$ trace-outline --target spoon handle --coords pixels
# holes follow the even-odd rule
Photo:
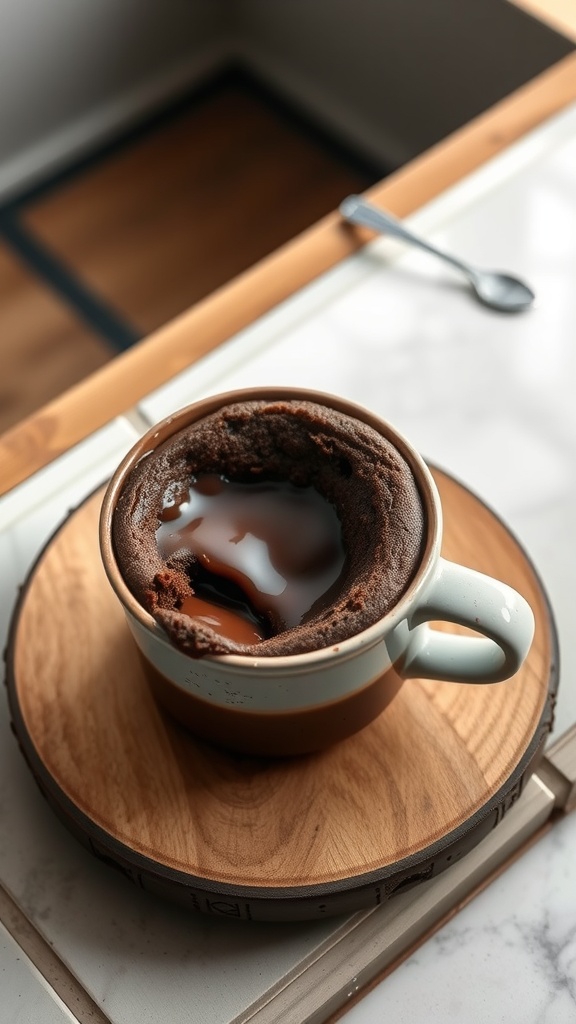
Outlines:
[[[385,212],[358,196],[350,195],[340,205],[339,210],[343,217],[350,222],[380,232],[399,238],[423,250],[440,258],[466,274],[469,278],[473,278],[473,271],[471,267],[447,253],[428,243],[408,230],[402,223],[390,214]]]

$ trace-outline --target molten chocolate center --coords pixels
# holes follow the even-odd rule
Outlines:
[[[202,474],[193,480],[188,492],[164,504],[156,537],[160,555],[166,560],[182,549],[192,554],[200,569],[193,577],[194,595],[185,599],[180,606],[181,611],[210,625],[214,631],[239,643],[254,643],[278,632],[300,624],[308,613],[339,579],[345,559],[340,523],[334,507],[311,486],[297,486],[287,481],[235,482],[216,474]]]

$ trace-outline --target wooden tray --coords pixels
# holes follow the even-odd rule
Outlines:
[[[97,526],[102,490],[89,497],[53,536],[28,577],[13,617],[7,653],[7,683],[14,728],[25,757],[51,807],[85,846],[140,886],[211,914],[265,920],[305,919],[369,907],[445,869],[479,842],[500,820],[519,795],[551,728],[557,679],[556,633],[546,597],[527,556],[495,514],[453,478],[434,470],[445,510],[444,555],[498,577],[523,593],[536,613],[536,635],[529,657],[515,678],[489,687],[407,680],[392,704],[370,727],[327,751],[294,759],[264,760],[226,753],[192,737],[160,710],[151,696],[120,606],[105,577],[98,550]]]

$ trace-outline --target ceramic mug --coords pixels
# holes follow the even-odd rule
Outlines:
[[[112,477],[104,498],[100,522],[100,546],[106,574],[121,603],[152,689],[159,702],[194,734],[233,750],[260,755],[297,755],[340,741],[364,727],[385,709],[407,677],[484,684],[505,680],[517,672],[529,651],[534,631],[533,613],[524,598],[506,584],[441,557],[442,508],[435,482],[425,462],[411,444],[386,421],[342,398],[302,389],[254,388],[209,397],[173,414],[149,430],[131,449]],[[129,590],[118,567],[111,538],[114,508],[130,471],[139,461],[189,424],[235,402],[262,400],[270,401],[300,399],[323,405],[368,424],[396,447],[411,468],[424,505],[426,534],[416,575],[395,606],[381,619],[363,631],[332,646],[306,653],[264,658],[230,655],[193,657],[174,647],[162,629]],[[445,632],[428,625],[439,620],[460,624],[481,635],[474,637]]]

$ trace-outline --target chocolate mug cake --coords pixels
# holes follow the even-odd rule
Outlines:
[[[442,558],[442,509],[433,477],[420,455],[390,423],[342,398],[300,389],[273,387],[248,389],[207,397],[165,418],[138,440],[115,471],[104,496],[100,522],[100,546],[105,570],[122,606],[148,681],[159,703],[195,734],[232,750],[261,755],[295,755],[317,750],[351,736],[381,714],[408,677],[491,684],[513,676],[527,654],[535,627],[532,612],[523,597],[501,582]],[[465,626],[481,637],[454,635],[428,624],[440,620]]]
[[[275,657],[312,651],[336,644],[380,620],[406,591],[421,557],[424,532],[424,508],[411,468],[395,446],[366,424],[338,411],[310,401],[296,399],[235,402],[185,427],[136,464],[123,485],[113,516],[113,542],[117,562],[127,585],[179,649],[194,657],[218,654]]]

